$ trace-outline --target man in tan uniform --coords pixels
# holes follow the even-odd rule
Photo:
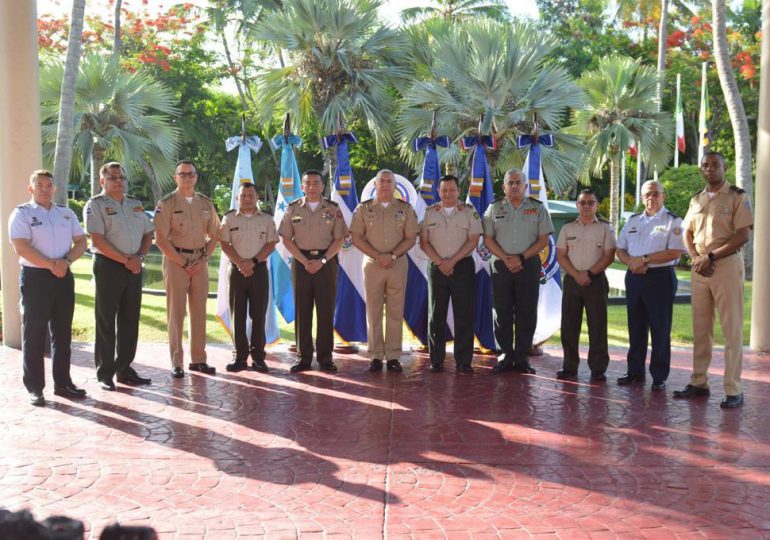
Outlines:
[[[399,360],[402,350],[404,296],[408,269],[406,252],[414,246],[419,228],[418,220],[413,208],[407,203],[394,197],[395,193],[395,177],[392,171],[384,169],[378,172],[375,181],[376,194],[374,198],[358,204],[351,221],[350,230],[353,243],[365,256],[363,267],[367,315],[368,353],[370,360],[370,371],[382,371],[383,359],[387,360],[387,370],[401,373],[402,368]],[[383,302],[386,307],[386,326],[384,339],[382,326]]]
[[[561,331],[561,339],[564,357],[562,369],[556,373],[557,379],[575,379],[578,373],[579,359],[579,341],[584,309],[588,323],[589,341],[588,361],[592,381],[606,381],[605,372],[609,362],[607,327],[608,282],[604,272],[613,260],[615,252],[615,236],[610,224],[596,216],[598,201],[594,192],[585,188],[579,195],[576,204],[580,215],[577,219],[564,225],[560,232],[557,243],[557,259],[565,273],[563,285]]]
[[[442,372],[446,349],[446,333],[448,306],[451,297],[454,316],[454,356],[458,373],[473,373],[472,364],[474,331],[474,318],[467,315],[475,311],[475,264],[470,254],[476,249],[482,230],[480,217],[472,205],[458,202],[459,184],[456,176],[446,175],[440,179],[438,193],[442,201],[427,208],[421,225],[420,240],[421,248],[431,260],[428,270],[429,304],[429,329],[428,342],[432,372]]]
[[[278,231],[286,248],[292,255],[292,272],[295,307],[295,330],[298,359],[290,369],[291,373],[310,370],[314,351],[312,331],[313,311],[315,306],[317,322],[317,332],[315,350],[320,370],[333,372],[338,370],[332,360],[334,312],[336,297],[337,271],[337,254],[348,234],[347,226],[337,204],[322,197],[324,184],[321,173],[316,170],[307,170],[302,177],[302,188],[305,196],[294,201],[287,208]]]
[[[227,371],[238,372],[247,368],[247,358],[251,354],[253,370],[267,372],[268,368],[265,362],[265,322],[269,293],[269,281],[266,261],[274,249],[278,239],[273,217],[258,210],[257,203],[259,198],[256,186],[251,182],[240,184],[237,195],[238,209],[233,209],[224,215],[220,229],[221,248],[231,262],[228,272],[229,300],[234,347],[233,362],[226,366]],[[247,312],[251,320],[251,332],[250,339],[246,334]]]
[[[685,220],[685,244],[692,260],[692,282],[691,286],[693,330],[693,372],[689,383],[684,390],[674,392],[674,398],[686,398],[704,397],[710,394],[707,372],[712,358],[714,309],[718,310],[725,341],[724,358],[725,362],[724,377],[725,398],[721,403],[722,408],[742,407],[744,400],[740,380],[743,356],[744,264],[739,250],[747,243],[753,221],[750,199],[744,191],[725,182],[725,159],[719,152],[707,152],[701,162],[701,172],[707,183],[707,187],[692,198]]]
[[[198,176],[194,164],[188,160],[182,160],[177,165],[174,178],[178,188],[159,201],[155,210],[156,244],[163,254],[162,270],[167,294],[167,316],[173,377],[180,378],[184,377],[182,337],[186,306],[189,302],[190,316],[189,328],[191,360],[189,370],[209,374],[215,373],[215,369],[206,363],[205,339],[206,305],[209,286],[208,279],[208,259],[216,247],[220,222],[212,202],[194,189]]]

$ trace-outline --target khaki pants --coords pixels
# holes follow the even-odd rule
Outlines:
[[[205,261],[200,272],[191,278],[184,269],[163,257],[162,270],[167,296],[167,315],[169,339],[169,345],[172,367],[183,367],[184,353],[182,345],[183,329],[187,306],[189,306],[189,328],[191,363],[206,363],[205,343],[206,305],[208,290],[208,270]],[[199,255],[183,255],[192,261]]]
[[[742,368],[743,338],[744,280],[744,264],[740,254],[735,254],[715,262],[715,273],[709,278],[692,272],[692,312],[694,341],[693,350],[693,373],[689,384],[700,387],[708,387],[708,377],[707,373],[712,357],[714,314],[714,308],[718,311],[725,342],[724,361],[725,361],[724,386],[727,395],[737,395],[742,393],[740,380]]]
[[[402,256],[397,260],[392,268],[381,268],[373,259],[366,257],[363,264],[363,268],[366,302],[368,345],[368,355],[370,359],[391,360],[399,360],[402,350],[402,344],[404,297],[408,268],[407,256]],[[383,314],[383,302],[386,308],[386,324],[384,339],[382,322]]]

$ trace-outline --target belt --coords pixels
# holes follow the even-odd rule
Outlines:
[[[194,249],[190,249],[175,247],[175,250],[180,253],[187,254],[199,254],[204,252],[206,247]]]
[[[323,258],[326,251],[325,249],[323,250],[300,250],[301,253],[307,257],[318,259]]]

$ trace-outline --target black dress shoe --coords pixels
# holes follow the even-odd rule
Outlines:
[[[34,406],[41,407],[45,405],[45,399],[42,392],[36,392],[34,391],[29,393],[29,398],[30,404]]]
[[[173,379],[174,378],[183,378],[184,376],[184,372],[182,368],[180,367],[173,367],[171,371]]]
[[[378,359],[372,359],[369,365],[368,370],[368,371],[373,372],[381,371],[383,368],[383,364],[382,360]]]
[[[729,408],[741,408],[744,404],[744,397],[743,393],[738,395],[728,395],[720,402],[720,407],[724,409]]]
[[[399,373],[403,371],[403,369],[398,359],[393,359],[395,360],[388,360],[386,364],[386,367],[387,371],[394,372],[399,372]]]
[[[439,364],[431,364],[430,369],[431,372],[434,373],[438,373],[443,371],[443,366]]]
[[[302,360],[297,360],[290,368],[290,372],[293,373],[308,371],[311,369],[311,362]]]
[[[468,365],[462,365],[457,367],[456,372],[460,374],[473,374],[474,372],[472,366]]]
[[[107,391],[116,391],[116,387],[113,381],[109,380],[110,381],[101,381],[100,379],[99,384],[100,388]]]
[[[330,359],[330,361],[319,363],[319,368],[321,371],[328,372],[337,372],[338,370],[337,366]]]
[[[492,368],[492,372],[495,374],[503,373],[504,372],[513,371],[513,364],[509,362],[503,361],[502,362],[498,361]]]
[[[117,375],[117,382],[128,385],[132,386],[147,385],[151,385],[151,379],[141,377],[134,372],[128,372],[128,373]]]
[[[268,372],[268,367],[264,360],[260,359],[261,360],[254,360],[252,364],[252,368],[255,372],[256,371],[264,373]]]
[[[575,370],[571,370],[563,369],[556,373],[556,379],[563,380],[569,380],[576,379],[579,373]]]
[[[708,388],[699,387],[688,384],[682,391],[673,391],[673,397],[679,399],[689,399],[703,397],[708,397],[710,394],[710,389]]]
[[[617,385],[628,385],[636,383],[644,383],[646,377],[643,375],[634,375],[626,373],[626,374],[622,376],[617,379]]]
[[[216,367],[210,366],[204,362],[199,363],[190,363],[187,368],[191,371],[195,371],[200,373],[209,374],[216,374]]]
[[[606,381],[607,378],[604,372],[592,371],[591,373],[590,380],[594,382],[599,382]]]
[[[248,369],[248,365],[246,361],[237,361],[237,360],[233,362],[226,365],[226,371],[231,372],[239,372]]]
[[[666,386],[666,385],[665,381],[661,381],[653,380],[651,387],[652,392],[653,391],[660,391],[665,390]]]
[[[54,392],[55,395],[72,399],[82,399],[86,397],[86,391],[82,389],[76,387],[72,384],[67,384],[69,385],[64,385],[55,387]]]
[[[514,364],[513,367],[513,371],[520,373],[527,374],[536,374],[536,370],[529,365],[530,364],[525,364],[521,363],[523,364]]]

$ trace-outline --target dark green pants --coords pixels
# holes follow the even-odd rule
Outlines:
[[[246,362],[249,355],[256,361],[265,359],[265,322],[269,291],[269,283],[266,262],[261,262],[254,267],[254,273],[247,278],[231,263],[229,270],[229,304],[233,325],[233,338],[235,349],[235,362]],[[247,313],[251,321],[251,336],[247,336]]]
[[[467,257],[456,263],[452,276],[445,276],[433,262],[428,266],[429,312],[429,329],[428,342],[431,364],[439,366],[443,364],[446,352],[446,337],[448,306],[451,299],[454,316],[454,356],[457,366],[470,366],[472,362],[474,331],[475,289],[475,267],[472,257]]]
[[[573,278],[565,274],[563,284],[562,307],[561,341],[564,355],[563,369],[577,372],[580,360],[579,351],[579,341],[584,309],[588,325],[589,341],[589,348],[587,362],[592,372],[602,373],[606,371],[609,362],[607,328],[607,320],[608,284],[605,274],[601,273],[593,278],[590,284],[584,287],[580,286]]]
[[[528,357],[537,323],[537,308],[540,288],[539,277],[541,266],[539,257],[534,257],[525,261],[523,269],[515,273],[510,272],[500,260],[494,259],[491,276],[493,292],[493,311],[495,340],[498,350],[502,353],[498,360],[506,364],[529,365]],[[515,349],[513,327],[515,319]]]
[[[315,350],[318,362],[322,364],[332,361],[334,313],[336,296],[337,274],[337,259],[335,256],[315,274],[310,274],[296,260],[292,259],[292,272],[295,307],[295,327],[297,354],[302,362],[310,363]],[[314,349],[312,331],[313,315],[314,309],[317,317],[317,330]],[[320,255],[305,255],[311,258],[320,258]]]

